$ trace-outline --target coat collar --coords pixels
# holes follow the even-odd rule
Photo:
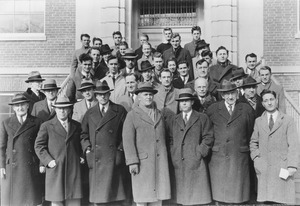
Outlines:
[[[51,121],[51,124],[53,128],[53,130],[57,135],[62,137],[66,139],[65,140],[67,143],[72,137],[77,128],[76,129],[76,125],[73,122],[73,120],[69,119],[69,128],[68,132],[64,129],[62,125],[58,119],[56,115]]]
[[[242,114],[242,107],[243,109],[242,105],[237,102],[236,102],[233,112],[231,116],[230,115],[225,105],[224,99],[223,101],[219,102],[219,107],[218,105],[219,113],[220,115],[225,118],[228,122],[227,124],[229,124],[236,119]]]
[[[116,106],[113,102],[112,103],[110,100],[108,109],[105,115],[103,117],[100,111],[100,107],[99,104],[95,104],[97,105],[91,108],[91,120],[93,121],[96,126],[97,124],[97,129],[95,130],[99,130],[104,125],[108,122],[110,121],[117,116],[118,110]],[[100,120],[99,118],[100,116]]]
[[[9,125],[10,127],[15,133],[13,137],[14,138],[18,137],[20,135],[29,129],[35,126],[34,118],[30,115],[28,114],[26,119],[24,123],[22,125],[20,124],[16,115],[14,115],[11,117]]]
[[[283,124],[284,120],[284,114],[282,112],[278,111],[279,112],[277,118],[273,127],[271,131],[270,131],[269,127],[268,120],[267,112],[265,111],[262,116],[262,127],[265,131],[271,135],[272,134],[277,130],[278,130],[281,125]]]
[[[183,116],[182,112],[175,116],[176,120],[176,121],[178,125],[179,125],[181,129],[184,129],[184,135],[183,135],[184,137],[187,132],[195,123],[199,118],[199,117],[195,111],[193,110],[189,119],[186,125],[184,123]]]
[[[159,109],[155,109],[155,113],[156,119],[155,117],[155,122],[153,122],[151,118],[145,113],[147,112],[144,112],[138,105],[133,108],[133,110],[140,115],[138,115],[142,120],[143,121],[149,124],[154,125],[155,128],[160,121],[162,117],[159,111],[157,110]]]
[[[231,70],[233,66],[233,65],[230,64],[227,66],[223,69],[222,68],[222,72],[220,76],[219,77],[218,82],[220,82],[223,77],[230,71],[231,71]]]

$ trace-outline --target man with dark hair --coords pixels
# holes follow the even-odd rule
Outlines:
[[[258,180],[257,201],[262,202],[267,202],[275,205],[276,204],[281,203],[285,205],[295,205],[296,201],[295,188],[295,180],[294,176],[299,165],[299,137],[295,123],[292,117],[289,116],[278,110],[278,99],[275,92],[266,89],[262,91],[261,96],[263,101],[262,103],[266,110],[261,117],[257,118],[255,122],[253,134],[252,133],[250,144],[251,157],[254,162],[255,169]]]
[[[140,72],[139,74],[138,69],[136,65],[137,64],[136,61],[137,56],[133,49],[126,49],[125,54],[122,58],[126,65],[124,68],[122,68],[120,72],[121,72],[124,77],[129,74],[134,74],[140,77]]]
[[[192,58],[193,68],[192,66],[194,74],[196,76],[195,74],[196,64],[200,59],[202,59],[201,53],[204,51],[210,51],[210,44],[206,43],[203,39],[203,41],[201,41],[196,45],[195,52],[195,57]]]
[[[160,84],[159,76],[161,71],[162,71],[163,67],[163,55],[161,53],[157,52],[155,52],[153,56],[153,63],[154,67],[153,76],[153,80],[155,83]]]
[[[107,73],[109,69],[108,68],[107,63],[108,57],[112,55],[113,48],[112,50],[107,44],[104,44],[100,49],[100,54],[102,57],[101,62],[100,60],[100,64],[104,72]]]
[[[245,55],[245,61],[247,66],[245,70],[245,73],[249,75],[257,81],[259,82],[260,80],[259,73],[257,67],[260,63],[261,62],[257,62],[257,55],[253,53],[252,53]]]
[[[193,80],[190,76],[189,73],[190,68],[189,67],[188,63],[185,61],[180,61],[178,64],[178,68],[177,70],[179,75],[175,78],[174,78],[173,82],[173,86],[178,89],[184,88],[187,83]]]
[[[209,64],[209,67],[215,64],[217,62],[213,62],[216,60],[213,59],[213,55],[211,51],[207,50],[203,50],[201,53],[201,57],[206,60]]]
[[[172,33],[173,35],[172,29],[168,27],[167,27],[163,29],[164,39],[165,37],[165,42],[162,43],[157,46],[157,52],[161,53],[162,54],[168,49],[172,47],[171,42],[170,44]]]
[[[87,54],[89,50],[90,46],[90,36],[87,34],[81,34],[80,38],[82,45],[83,46],[79,49],[75,50],[75,52],[73,54],[71,68],[70,73],[72,77],[75,73],[75,72],[77,69],[79,61],[79,56],[84,53]]]
[[[103,43],[102,39],[95,37],[94,37],[92,41],[93,45],[93,47],[98,47],[99,49],[99,51]]]
[[[106,76],[107,70],[108,72],[107,68],[102,65],[101,65],[100,61],[101,55],[100,48],[98,47],[92,46],[94,47],[91,47],[88,53],[92,58],[93,59],[92,64],[92,70],[91,68],[90,72],[94,80],[99,80]]]
[[[280,85],[275,83],[271,78],[272,74],[271,68],[268,66],[264,66],[260,68],[259,73],[261,82],[258,85],[257,90],[257,94],[260,95],[263,90],[266,89],[273,91],[277,94],[278,104],[278,110],[284,113],[286,113],[285,97],[284,92],[284,88]]]
[[[114,31],[112,35],[113,37],[114,45],[110,47],[114,50],[112,50],[112,55],[116,56],[117,52],[119,49],[119,44],[121,43],[122,39],[122,35],[120,31],[115,31],[115,33]]]
[[[135,52],[137,55],[137,60],[139,60],[143,55],[143,51],[142,47],[144,43],[149,43],[150,45],[152,55],[153,54],[154,54],[156,50],[153,48],[152,47],[150,43],[149,42],[149,36],[146,34],[141,34],[140,37],[140,42],[141,46],[137,49],[136,48]]]
[[[153,63],[153,58],[155,57],[153,57],[156,52],[152,53],[153,50],[150,43],[146,42],[144,43],[143,43],[141,47],[142,49],[142,54],[141,58],[138,59],[137,62],[138,69],[140,70],[141,64],[142,61],[146,61],[147,59],[152,65]]]
[[[198,26],[193,26],[191,30],[192,36],[193,36],[193,40],[191,42],[184,45],[184,49],[188,50],[190,54],[190,55],[192,58],[196,56],[196,48],[197,44],[201,43],[205,43],[205,41],[203,40],[201,40],[201,28]]]

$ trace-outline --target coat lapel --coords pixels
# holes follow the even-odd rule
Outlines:
[[[51,119],[53,130],[53,131],[59,135],[60,136],[64,138],[66,138],[67,134],[66,130],[64,129],[62,125],[57,118],[56,116],[53,120],[53,122]]]
[[[264,132],[269,133],[270,132],[268,122],[267,112],[264,112],[261,117],[262,122],[261,120],[261,127],[266,131]]]
[[[68,142],[72,137],[77,128],[76,127],[74,123],[73,124],[73,120],[69,119],[69,130],[67,134],[66,142]]]
[[[18,120],[16,116],[17,115],[13,115],[10,120],[9,124],[8,125],[12,130],[12,132],[13,130],[15,135],[16,133],[19,129],[21,126],[21,125]]]
[[[30,117],[32,116],[28,115],[25,121],[21,126],[16,132],[13,138],[15,138],[29,129],[35,126],[34,121],[33,123],[33,118]],[[15,116],[17,122],[19,123],[17,117]]]
[[[149,124],[153,125],[154,123],[148,115],[147,113],[146,115],[146,111],[145,113],[138,105],[136,108],[135,106],[135,110],[139,115],[140,113],[140,117],[142,120],[143,121]]]
[[[185,128],[184,119],[183,121],[182,113],[179,113],[176,117],[176,121],[177,125],[179,125],[181,130],[184,130]]]
[[[228,122],[230,118],[230,115],[225,105],[225,103],[226,102],[222,101],[220,102],[219,103],[219,108],[218,106],[220,116],[221,116],[227,120]]]
[[[240,105],[242,104],[238,104],[239,103],[235,104],[235,105],[232,115],[230,117],[228,124],[229,124],[240,116],[241,116],[242,112],[242,108],[244,108]]]
[[[94,123],[97,127],[99,123],[102,118],[102,115],[100,111],[100,107],[98,103],[96,106],[92,108],[91,112],[91,116],[90,116],[93,123]]]
[[[196,114],[193,110],[191,114],[191,115],[185,127],[184,136],[185,136],[187,132],[195,123],[198,119],[199,117],[198,118]],[[181,118],[183,118],[182,115],[181,113]],[[182,120],[183,122],[183,119]]]
[[[270,130],[270,134],[274,133],[283,123],[283,121],[284,115],[280,112],[279,111],[277,118],[273,127],[271,131]]]
[[[162,116],[158,110],[156,108],[155,110],[155,122],[154,124],[155,128],[160,121],[162,117]]]
[[[109,102],[109,106],[107,111],[106,113],[100,121],[98,127],[97,125],[97,130],[99,129],[105,124],[117,116],[117,113],[116,108],[115,108],[113,103],[111,102]],[[100,110],[99,108],[99,112],[100,114]]]
[[[223,69],[221,74],[218,80],[219,83],[221,80],[231,68],[231,65],[226,66],[224,69]]]

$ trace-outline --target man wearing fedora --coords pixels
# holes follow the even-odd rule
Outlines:
[[[126,191],[128,191],[127,185],[124,185],[124,169],[125,165],[122,142],[122,135],[123,123],[127,113],[123,106],[113,103],[110,99],[111,91],[112,91],[105,81],[103,82],[98,82],[94,91],[98,104],[87,111],[82,122],[82,134],[81,134],[83,150],[85,153],[89,170],[89,186],[90,190],[89,201],[95,204],[108,205],[121,204],[126,198]]]
[[[229,81],[224,80],[218,90],[221,94],[223,100],[211,105],[207,110],[207,114],[212,122],[213,126],[215,140],[213,145],[211,158],[209,164],[209,168],[211,180],[212,194],[213,199],[219,204],[240,204],[249,201],[250,197],[250,187],[249,164],[249,141],[253,130],[254,118],[255,118],[252,107],[248,104],[237,101],[237,93],[236,86]]]
[[[108,61],[108,57],[112,55],[111,52],[112,54],[113,49],[110,48],[109,45],[105,44],[101,46],[100,50],[100,54],[102,57],[101,62],[100,60],[100,64],[104,70],[104,71],[108,72],[109,71],[108,64],[107,59]]]
[[[34,103],[45,99],[46,97],[44,93],[42,91],[41,93],[42,83],[45,79],[43,79],[38,71],[33,71],[29,73],[28,78],[28,79],[24,81],[30,85],[27,90],[23,94],[29,101],[30,99],[28,113],[31,113]]]
[[[141,62],[147,60],[152,64],[154,63],[153,60],[154,62],[153,56],[155,52],[155,49],[153,53],[152,51],[152,48],[150,43],[146,42],[144,44],[143,43],[141,47],[142,49],[142,56],[138,59],[137,63],[139,71],[140,70],[141,64]]]
[[[35,103],[32,110],[31,115],[39,118],[44,122],[48,120],[53,118],[55,115],[55,111],[53,107],[53,105],[55,102],[57,97],[58,91],[61,88],[59,87],[58,87],[55,80],[53,79],[46,79],[41,90],[43,91],[46,96],[46,99],[40,101]]]
[[[239,68],[233,68],[232,71],[232,77],[230,79],[231,82],[236,85],[238,93],[238,100],[242,95],[243,97],[244,92],[243,88],[240,87],[243,85],[244,79],[249,75],[245,74],[245,73],[243,68],[241,67],[237,67]]]
[[[80,101],[74,104],[74,106],[72,118],[73,119],[81,123],[84,115],[88,109],[89,109],[94,106],[98,103],[97,100],[94,95],[95,85],[92,80],[83,79],[81,83],[81,85],[78,89],[82,94],[84,98]]]
[[[206,50],[210,51],[210,44],[208,44],[204,41],[206,40],[202,40],[198,43],[197,44],[195,50],[195,57],[192,58],[192,63],[193,67],[192,67],[194,71],[194,75],[196,76],[196,63],[201,59],[202,59],[201,53]]]
[[[141,74],[140,82],[148,82],[155,88],[159,85],[158,83],[154,81],[153,74],[153,70],[155,67],[147,60],[142,62],[141,63],[141,69],[139,71]]]
[[[170,138],[170,152],[174,170],[175,172],[175,183],[172,187],[174,196],[171,197],[177,204],[188,205],[208,204],[212,201],[211,196],[211,191],[207,165],[206,158],[209,154],[214,141],[212,124],[208,116],[202,113],[199,113],[192,109],[192,106],[196,97],[193,94],[193,90],[190,88],[184,88],[179,90],[179,95],[176,101],[178,101],[181,112],[172,118],[169,126],[170,130],[169,132]]]
[[[14,112],[12,116],[2,122],[0,128],[0,165],[1,187],[1,205],[38,205],[42,203],[42,192],[41,178],[39,172],[39,161],[34,150],[34,143],[41,124],[41,120],[28,114],[29,103],[30,101],[22,94],[17,94],[11,99],[13,100],[8,104],[11,105]]]
[[[46,172],[45,189],[46,193],[45,198],[47,201],[51,201],[51,206],[80,206],[82,197],[81,180],[80,159],[82,152],[80,141],[81,127],[79,123],[69,118],[73,105],[66,96],[60,96],[53,106],[56,112],[56,116],[52,119],[42,124],[35,142],[35,151],[41,161],[46,167]]]
[[[166,150],[165,125],[161,112],[154,106],[153,97],[157,92],[148,81],[145,83],[140,83],[137,90],[135,92],[138,96],[139,104],[129,112],[124,123],[123,130],[123,141],[126,163],[129,167],[129,172],[131,173],[132,183],[133,197],[138,206],[157,205],[157,206],[162,205],[162,200],[170,199],[170,184],[167,149]]]
[[[120,71],[124,77],[128,74],[130,74],[132,73],[138,76],[138,80],[140,78],[140,74],[136,66],[136,59],[137,55],[135,53],[132,49],[126,49],[125,51],[125,55],[121,57],[124,61],[126,65],[126,67],[121,69]]]

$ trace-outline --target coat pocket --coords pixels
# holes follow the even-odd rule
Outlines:
[[[140,153],[138,153],[139,160],[147,159],[148,157],[148,153],[144,152]]]
[[[248,146],[241,146],[239,149],[239,151],[242,153],[251,151],[250,150]]]

